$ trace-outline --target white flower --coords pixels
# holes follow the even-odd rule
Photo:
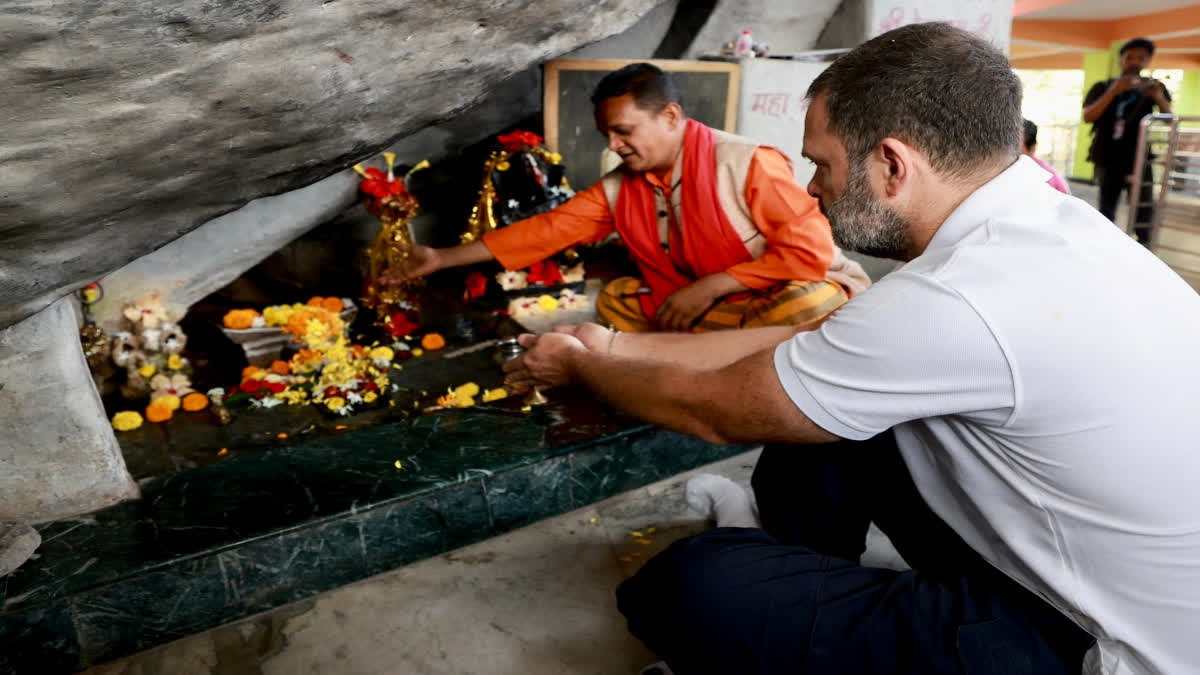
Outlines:
[[[576,283],[584,280],[585,276],[584,263],[580,262],[569,268],[564,269],[562,273],[564,283]]]
[[[147,328],[141,332],[142,349],[153,352],[161,350],[161,346],[160,342],[162,334],[161,330],[154,328]]]
[[[219,404],[225,395],[225,389],[221,387],[215,387],[206,392],[207,396],[213,404]]]
[[[401,341],[396,341],[391,344],[392,349],[396,351],[411,351],[411,347],[408,343]]]
[[[503,290],[516,290],[526,288],[528,285],[526,272],[513,270],[514,271],[505,271],[497,274],[496,279]]]
[[[284,402],[282,400],[277,398],[271,397],[266,397],[257,401],[261,401],[261,407],[268,409],[282,404]]]
[[[535,298],[518,298],[511,301],[508,307],[509,314],[513,319],[517,318],[542,315],[546,313]]]
[[[361,395],[354,391],[346,393],[346,399],[347,403],[352,404],[359,404],[363,402],[363,399]]]
[[[254,328],[261,328],[266,326],[265,321],[262,316],[257,316],[252,320],[251,327]]]
[[[506,206],[510,209],[517,209],[521,203],[516,199],[509,199]]]

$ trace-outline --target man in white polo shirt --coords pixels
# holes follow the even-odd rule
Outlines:
[[[792,334],[786,329],[759,329],[723,335],[617,335],[590,324],[557,334],[522,337],[530,351],[508,366],[512,381],[542,386],[578,383],[642,419],[718,442],[788,443],[765,447],[753,480],[763,526],[722,527],[676,543],[619,588],[618,601],[632,631],[679,673],[1200,673],[1200,297],[1172,271],[1083,202],[1052,190],[1042,169],[1021,155],[1021,87],[1003,55],[976,36],[943,24],[919,24],[887,32],[838,59],[810,86],[804,152],[818,167],[808,191],[819,198],[841,247],[907,262],[848,304],[817,331]],[[869,521],[878,523],[913,569],[896,571],[857,565]],[[746,513],[746,498],[717,486],[709,492],[721,526],[723,507]]]

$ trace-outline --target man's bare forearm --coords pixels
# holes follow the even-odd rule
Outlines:
[[[494,256],[481,239],[472,242],[439,250],[442,260],[442,267],[447,268],[463,266],[493,260]]]
[[[768,348],[721,369],[705,371],[669,363],[624,358],[586,350],[575,351],[568,359],[567,368],[573,381],[586,387],[611,405],[645,421],[715,443],[776,442],[820,443],[836,440],[835,436],[818,427],[795,406],[783,391],[773,366],[773,352]]]
[[[717,369],[733,363],[747,356],[776,346],[792,337],[799,331],[793,326],[771,326],[759,328],[721,331],[697,334],[683,333],[621,333],[614,336],[610,343],[610,354],[617,356],[686,366],[701,371]]]

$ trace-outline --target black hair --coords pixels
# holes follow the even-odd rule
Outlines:
[[[1038,128],[1035,123],[1028,119],[1024,119],[1024,147],[1027,149],[1037,144],[1037,138]]]
[[[649,63],[633,63],[606,75],[597,85],[591,97],[592,105],[597,106],[605,100],[630,94],[638,108],[658,112],[670,103],[682,104],[680,90],[672,75]]]
[[[1129,40],[1123,44],[1119,50],[1119,54],[1122,55],[1128,50],[1136,48],[1141,48],[1146,50],[1149,56],[1153,56],[1155,49],[1155,43],[1148,39],[1140,37]]]
[[[951,176],[965,176],[996,163],[999,158],[1013,159],[1020,154],[1022,130],[1021,85],[1006,56],[986,40],[946,23],[919,23],[898,28],[871,39],[838,58],[813,81],[806,94],[811,101],[823,95],[828,114],[828,129],[844,144],[850,161],[857,166],[885,138],[894,137],[923,151],[933,169]]]

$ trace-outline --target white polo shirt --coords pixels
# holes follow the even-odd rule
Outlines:
[[[820,427],[847,439],[865,439],[892,427],[916,485],[932,509],[984,558],[1071,617],[1099,640],[1088,657],[1088,673],[1200,673],[1200,296],[1164,264],[1085,203],[1048,187],[1044,171],[1024,157],[964,201],[941,226],[925,252],[844,306],[818,331],[800,334],[777,349],[774,362],[782,385],[795,404]]]

